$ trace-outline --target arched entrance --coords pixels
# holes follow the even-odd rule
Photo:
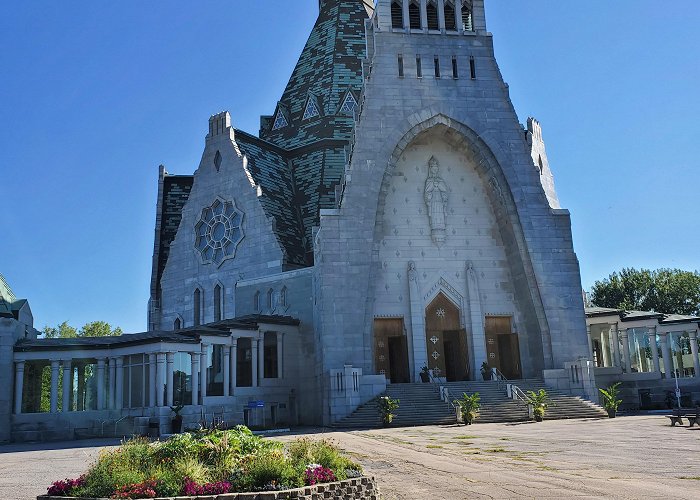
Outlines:
[[[428,360],[428,367],[449,381],[467,380],[469,371],[467,352],[466,334],[460,323],[460,311],[441,291],[425,310],[426,319],[425,325]]]

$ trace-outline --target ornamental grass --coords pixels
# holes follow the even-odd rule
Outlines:
[[[150,441],[144,438],[136,438],[123,442],[121,446],[115,449],[101,451],[95,463],[79,478],[54,482],[48,489],[48,494],[53,496],[131,499],[222,494],[234,492],[282,490],[362,476],[362,467],[343,455],[332,442],[325,440],[298,439],[285,446],[279,442],[258,437],[243,425],[229,430],[204,430],[176,435],[165,441]]]

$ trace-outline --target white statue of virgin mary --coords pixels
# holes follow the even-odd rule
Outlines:
[[[424,198],[427,206],[432,239],[436,245],[440,246],[446,241],[446,220],[447,204],[449,195],[446,183],[439,175],[439,162],[433,155],[428,162],[429,172],[425,185]]]

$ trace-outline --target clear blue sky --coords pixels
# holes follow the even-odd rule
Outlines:
[[[162,163],[173,173],[192,173],[199,163],[210,114],[229,109],[235,126],[256,133],[260,115],[272,113],[316,16],[318,0],[188,1],[51,2],[27,0],[3,3],[0,14],[0,202],[3,214],[0,235],[0,268],[18,296],[30,299],[38,328],[67,320],[78,327],[91,320],[105,320],[130,332],[145,330],[153,241],[158,165]],[[487,0],[488,25],[495,37],[496,55],[522,122],[531,114],[541,121],[561,203],[572,212],[574,243],[581,265],[584,287],[624,266],[699,268],[700,104],[697,87],[700,80],[700,1],[594,0],[583,2],[544,0],[516,1]]]

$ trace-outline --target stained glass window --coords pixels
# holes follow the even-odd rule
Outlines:
[[[243,213],[238,210],[233,201],[224,201],[217,198],[211,206],[203,209],[199,220],[195,226],[195,248],[200,252],[203,263],[213,263],[219,266],[224,260],[235,257],[236,247],[244,237],[242,226]]]
[[[352,93],[353,92],[348,92],[345,98],[341,107],[341,112],[346,113],[353,114],[357,106],[357,102],[355,98]]]
[[[313,98],[309,98],[307,102],[306,108],[303,115],[303,119],[306,120],[315,117],[320,116],[319,110]]]
[[[285,127],[289,125],[288,124],[287,120],[281,110],[278,110],[273,126],[272,130],[277,130]]]

